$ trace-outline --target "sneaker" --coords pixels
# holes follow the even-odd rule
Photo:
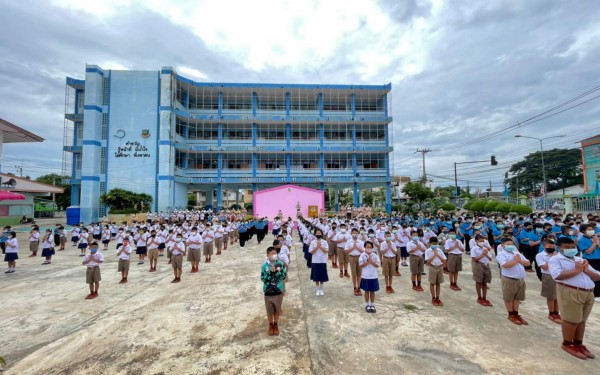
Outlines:
[[[280,332],[279,333],[278,325],[279,324],[275,323],[273,325],[273,334],[274,336],[278,336]]]
[[[423,292],[424,290],[421,285],[417,285],[417,289],[419,292]]]
[[[91,299],[95,298],[93,293],[88,294],[85,298],[86,299]]]
[[[315,293],[316,296],[320,296],[320,291],[317,289]]]
[[[339,277],[342,278],[344,277],[343,272],[340,272]]]
[[[397,271],[395,272],[395,276],[399,276],[397,277],[401,276],[400,272],[398,271]]]
[[[421,275],[426,275],[426,273],[424,272],[422,272]]]
[[[369,310],[371,310],[369,305],[368,305],[364,307],[366,308],[365,309],[367,313],[368,313],[372,312]]]
[[[528,325],[528,322],[527,321],[523,319],[521,315],[516,315],[517,319],[518,318],[522,325]]]
[[[438,306],[437,300],[436,298],[432,298],[432,305],[434,306]]]
[[[321,289],[319,292],[320,292],[320,296],[324,296],[324,290]]]
[[[575,344],[576,348],[584,355],[588,358],[593,359],[595,358],[595,355],[588,350],[587,347],[582,344]]]
[[[477,301],[480,305],[485,306],[487,306],[484,299],[482,298],[478,298]]]
[[[562,321],[559,317],[558,319],[554,313],[551,313],[548,315],[548,319],[556,323],[561,324],[562,324]]]
[[[390,287],[388,286],[387,285],[385,290],[387,294],[388,294],[392,293],[390,291]]]
[[[392,286],[389,287],[390,293],[394,294],[392,293],[395,293],[395,291],[392,287]]]
[[[9,269],[10,270],[5,271],[6,274],[11,273],[13,272]]]
[[[493,305],[489,300],[485,299],[484,298],[485,306],[489,307],[493,307]]]
[[[509,315],[508,318],[511,322],[517,325],[522,325],[521,320],[515,315]]]
[[[350,278],[350,276],[348,272],[346,270],[344,274],[344,275],[346,278]]]
[[[413,287],[412,285],[412,290],[415,291],[419,291],[416,285],[414,285]]]
[[[40,265],[46,265],[51,263],[47,261],[45,261]]]
[[[576,357],[584,360],[588,358],[586,355],[581,352],[577,346],[573,344],[566,345],[562,344],[561,348],[568,353]]]
[[[85,256],[85,254],[79,254],[80,257]]]
[[[441,307],[442,305],[443,307],[443,303],[442,302],[438,297],[437,301],[437,305]]]
[[[268,335],[271,336],[273,336],[274,328],[273,324],[271,323],[269,323]]]
[[[170,282],[172,283],[176,283],[177,282],[177,278],[175,278]]]
[[[371,307],[371,313],[376,313],[376,309],[374,305],[372,306]]]

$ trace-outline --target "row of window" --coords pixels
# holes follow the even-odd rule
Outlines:
[[[178,119],[176,125],[176,133],[183,137],[192,140],[218,140],[218,124],[210,123],[186,123]],[[385,125],[368,125],[356,124],[356,140],[379,141],[385,141]],[[223,140],[252,140],[252,126],[238,124],[231,126],[232,125],[222,124]],[[352,140],[352,126],[348,124],[333,124],[324,126],[324,140]],[[290,132],[290,139],[295,140],[319,140],[319,129],[317,125],[311,124],[301,124],[299,125],[293,125]],[[286,140],[286,134],[285,125],[265,125],[259,124],[257,127],[257,139],[266,140]]]

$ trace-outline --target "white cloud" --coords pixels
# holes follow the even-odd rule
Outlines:
[[[185,76],[191,76],[192,78],[196,78],[202,80],[207,80],[208,76],[200,71],[200,70],[183,66],[180,66],[176,68],[177,72],[184,75]]]

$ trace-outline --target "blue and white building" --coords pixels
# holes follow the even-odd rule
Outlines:
[[[67,77],[63,168],[72,185],[72,205],[80,205],[81,221],[94,221],[106,214],[106,207],[99,202],[100,195],[116,187],[152,195],[153,210],[164,211],[187,206],[188,191],[203,191],[207,193],[207,204],[221,208],[223,191],[258,190],[289,183],[320,189],[353,189],[354,205],[358,207],[362,189],[386,186],[386,209],[391,210],[391,161],[392,147],[391,84],[383,85],[277,84],[198,82],[179,75],[173,68],[164,67],[157,71],[135,71],[105,70],[95,65],[87,65],[84,80]]]

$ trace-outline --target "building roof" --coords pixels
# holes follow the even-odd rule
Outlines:
[[[24,178],[10,175],[6,174],[0,174],[3,182],[13,179],[16,181],[16,186],[9,190],[13,192],[32,193],[54,193],[59,194],[64,193],[64,189],[59,187],[47,184],[42,183]]]
[[[323,194],[325,193],[321,190],[309,188],[307,187],[290,184],[285,184],[287,185],[283,185],[275,187],[256,191],[254,194],[256,195],[260,195],[278,190],[293,188],[307,191],[319,194]]]
[[[596,140],[600,140],[600,134],[584,139],[579,142],[582,143],[582,146],[585,146],[586,144]]]
[[[3,139],[3,143],[28,142],[43,142],[45,138],[42,138],[24,129],[5,120],[0,117],[0,131],[2,131],[4,135]]]

